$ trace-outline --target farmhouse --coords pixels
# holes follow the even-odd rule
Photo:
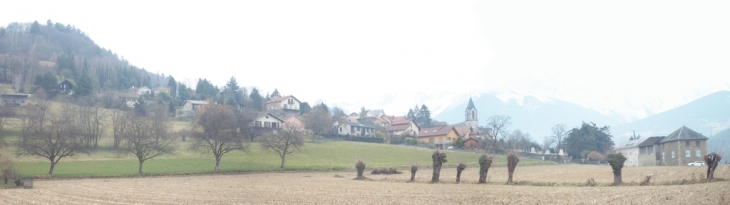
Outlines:
[[[645,141],[649,139],[647,138],[640,138],[638,139],[633,139],[619,145],[615,148],[616,153],[620,153],[621,154],[628,159],[624,162],[624,166],[639,166],[639,154],[640,152],[639,145]]]
[[[666,137],[663,136],[653,136],[655,137],[650,137],[645,140],[638,145],[639,149],[639,157],[638,155],[639,165],[637,166],[656,166],[661,159],[659,151],[659,147],[658,143]]]
[[[707,147],[706,142],[708,138],[699,133],[684,126],[673,132],[659,142],[659,149],[661,153],[661,159],[659,165],[680,166],[685,165],[690,162],[698,161],[702,161],[705,154],[707,154]]]
[[[375,137],[375,128],[372,126],[351,121],[347,121],[342,123],[338,125],[336,129],[337,129],[338,135],[353,136],[371,137]]]
[[[201,106],[206,105],[209,103],[207,101],[187,100],[182,105],[183,116],[187,117],[191,117],[195,115],[195,111]]]
[[[415,136],[419,133],[420,129],[420,128],[416,123],[411,120],[408,120],[403,118],[403,119],[396,120],[392,121],[392,124],[387,128],[387,132],[392,135],[408,135]]]
[[[26,94],[17,93],[13,94],[0,94],[0,105],[5,106],[27,106],[28,102],[28,98],[30,97],[30,94]]]
[[[254,127],[267,128],[272,128],[277,129],[281,127],[281,126],[285,121],[276,116],[272,114],[267,112],[267,113],[260,114],[260,115],[256,117],[252,123],[253,128]]]
[[[418,143],[428,143],[433,145],[437,149],[444,149],[445,145],[447,146],[454,143],[459,137],[456,131],[453,126],[444,126],[446,127],[441,127],[425,128],[421,129],[417,136],[418,140]]]

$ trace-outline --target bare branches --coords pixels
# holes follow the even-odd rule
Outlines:
[[[494,115],[489,117],[487,121],[488,125],[488,126],[491,130],[493,135],[494,135],[493,140],[493,145],[495,149],[497,145],[497,138],[498,140],[500,134],[505,135],[506,130],[509,125],[511,125],[511,119],[509,116],[501,115]]]
[[[170,127],[165,106],[156,106],[148,117],[145,117],[129,112],[123,114],[126,115],[125,132],[121,135],[126,143],[126,147],[121,150],[133,154],[137,157],[139,164],[138,174],[142,174],[143,163],[147,160],[159,156],[175,152],[174,137],[168,131]]]
[[[215,170],[218,171],[220,162],[222,156],[229,152],[237,150],[242,151],[246,151],[248,147],[244,142],[244,138],[238,129],[239,127],[238,120],[231,107],[226,105],[210,105],[210,106],[199,110],[197,117],[191,129],[191,134],[192,142],[189,149],[203,153],[211,153],[214,155],[216,162]]]
[[[562,148],[562,144],[564,139],[567,135],[568,130],[566,125],[561,123],[562,124],[558,124],[552,127],[552,133],[553,133],[552,137],[557,143],[557,145],[555,151],[558,152]]]
[[[265,135],[262,139],[261,145],[264,149],[268,150],[272,150],[278,153],[281,159],[282,159],[280,168],[283,169],[285,168],[285,163],[286,155],[290,154],[304,146],[304,136],[307,133],[294,129],[283,129],[274,134],[269,134]]]

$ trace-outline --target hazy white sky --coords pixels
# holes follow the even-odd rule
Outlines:
[[[13,22],[51,21],[74,25],[84,31],[100,46],[110,49],[139,67],[173,76],[180,81],[194,84],[198,78],[206,78],[221,86],[233,75],[240,84],[272,92],[275,87],[284,95],[292,94],[304,101],[337,104],[352,112],[362,106],[372,109],[384,108],[387,114],[404,114],[412,105],[425,103],[437,112],[456,102],[483,92],[496,92],[503,96],[533,95],[544,98],[558,98],[604,112],[618,112],[630,119],[640,118],[649,113],[667,110],[705,94],[730,88],[730,1],[689,1],[679,2],[657,1],[501,1],[208,1],[1,1],[0,26]]]

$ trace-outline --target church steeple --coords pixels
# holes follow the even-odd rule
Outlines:
[[[478,127],[478,118],[477,111],[472,99],[470,97],[468,105],[465,111],[465,125],[470,126],[475,129],[479,128]]]

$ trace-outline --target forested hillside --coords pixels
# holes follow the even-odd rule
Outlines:
[[[58,83],[66,79],[78,79],[85,73],[90,77],[94,90],[117,90],[126,89],[135,86],[146,86],[151,87],[168,84],[168,77],[147,72],[144,68],[137,68],[110,50],[96,45],[87,34],[75,26],[49,21],[42,23],[37,22],[29,23],[12,23],[4,27],[0,27],[0,83],[12,85],[17,92],[31,92],[35,77],[49,72],[55,76]]]

